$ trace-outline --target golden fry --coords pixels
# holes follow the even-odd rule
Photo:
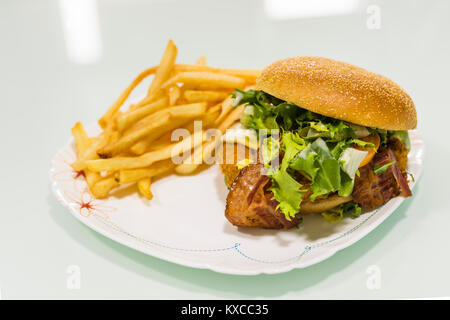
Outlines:
[[[109,138],[108,143],[113,143],[119,140],[121,136],[121,134],[117,131],[112,131]]]
[[[216,121],[216,124],[221,123],[223,120],[233,108],[234,97],[230,96],[224,100],[221,105],[221,111],[220,115]]]
[[[139,126],[136,130],[130,131],[125,134],[117,141],[111,144],[109,144],[97,150],[98,155],[103,158],[109,158],[121,152],[126,150],[139,140],[148,135],[153,131],[159,130],[170,123],[170,116],[167,112],[160,115],[158,112],[149,116],[153,118],[148,119],[147,125]]]
[[[161,59],[160,63],[150,87],[149,88],[147,94],[148,97],[151,97],[159,91],[161,87],[161,84],[165,82],[169,77],[173,69],[174,64],[177,56],[177,48],[172,40],[169,40],[162,58]]]
[[[185,118],[192,119],[198,117],[200,117],[205,113],[207,105],[207,104],[203,102],[201,103],[195,103],[183,105],[175,106],[167,109],[171,117],[174,118],[180,119]]]
[[[151,200],[153,197],[153,195],[150,189],[151,185],[151,178],[146,178],[142,179],[137,182],[137,186],[139,191],[146,199]]]
[[[148,96],[144,98],[137,103],[135,104],[131,104],[128,111],[134,110],[154,102],[165,97],[166,96],[163,90],[158,91],[158,92],[151,96]]]
[[[221,106],[221,104],[217,104],[217,105],[210,107],[204,116],[202,117],[203,125],[204,128],[207,128],[213,125],[216,121],[220,114]]]
[[[191,104],[175,106],[162,110],[170,115],[171,120],[162,127],[158,128],[158,130],[154,130],[143,139],[137,142],[132,146],[130,147],[130,151],[139,156],[149,150],[151,143],[169,131],[175,129],[184,124],[188,121],[195,118],[201,118],[206,109],[206,103],[194,103],[196,104]],[[144,130],[141,128],[146,128],[152,124],[151,119],[144,118],[129,130]]]
[[[171,138],[171,132],[167,132],[158,138],[153,141],[149,147],[149,150],[147,151],[154,151],[160,149],[169,145],[172,143]]]
[[[88,137],[84,129],[83,125],[78,121],[72,129],[72,132],[77,150],[79,156],[83,154],[95,140]],[[92,189],[96,182],[100,180],[101,178],[100,174],[91,171],[87,169],[83,170],[85,177],[86,181],[88,185],[89,189]]]
[[[142,80],[150,75],[154,74],[158,67],[156,66],[145,70],[138,75],[119,97],[115,102],[99,120],[98,122],[100,126],[104,129],[113,116],[114,116],[126,100],[133,90]]]
[[[164,131],[160,132],[156,132],[150,135],[144,139],[138,142],[130,148],[131,152],[136,155],[141,155],[149,151],[153,151],[163,146],[167,146],[172,142],[171,139],[172,131],[176,129],[187,129],[191,133],[193,132],[194,122],[187,123],[191,120],[189,119],[179,119],[177,120],[173,120],[168,126],[164,128]],[[209,115],[208,118],[215,116],[213,115]]]
[[[182,82],[185,87],[210,90],[213,89],[229,89],[242,88],[245,84],[245,80],[241,78],[225,74],[209,72],[183,72],[179,73],[170,79],[165,82],[162,86],[162,88],[166,88],[171,86],[178,82]]]
[[[222,100],[226,98],[231,94],[229,92],[219,91],[213,91],[191,90],[186,90],[184,93],[184,98],[189,102],[214,102]]]
[[[101,175],[99,173],[86,169],[84,169],[85,178],[88,186],[90,190],[92,190],[96,183],[102,179]]]
[[[90,143],[90,139],[87,135],[81,122],[77,122],[72,129],[72,134],[74,138],[75,143],[77,150],[78,155],[82,155],[89,146],[91,142]]]
[[[199,117],[203,114],[206,109],[206,103],[193,103],[191,104],[179,105],[166,108],[150,115],[142,119],[135,124],[129,129],[125,133],[125,135],[140,129],[143,127],[147,127],[153,123],[154,121],[163,116],[168,115],[172,118],[172,120],[185,118],[184,119]],[[163,127],[162,130],[166,130]]]
[[[92,189],[90,190],[93,195],[97,198],[104,198],[108,196],[111,190],[119,186],[119,184],[116,180],[113,174],[102,179],[96,183],[94,185]]]
[[[141,155],[153,148],[153,142],[161,137],[167,133],[182,126],[192,119],[174,119],[166,126],[159,131],[154,132],[145,138],[139,141],[130,148],[130,151],[136,155]]]
[[[233,108],[234,98],[230,95],[229,97],[222,102],[222,109],[220,115],[216,121],[216,124],[218,124],[222,122],[223,120]],[[254,89],[254,86],[247,86],[245,89],[245,90]]]
[[[194,64],[176,64],[174,70],[177,72],[211,72],[227,74],[245,79],[248,82],[254,83],[259,75],[261,70],[242,69],[238,69],[216,68],[202,65]]]
[[[80,171],[86,168],[86,160],[98,159],[97,149],[101,148],[109,142],[112,129],[110,128],[106,128],[92,144],[87,148],[83,154],[79,156],[77,160],[71,164],[72,168],[77,171]]]
[[[244,108],[244,105],[241,105],[237,107],[223,120],[222,124],[221,122],[217,128],[217,129],[221,131],[222,133],[223,134],[227,128],[231,127],[234,123],[240,119],[242,112]]]
[[[169,98],[164,97],[154,102],[146,105],[139,108],[135,108],[124,113],[117,118],[117,125],[119,132],[122,132],[136,122],[141,119],[168,106],[169,102]]]
[[[155,163],[151,167],[147,168],[127,170],[121,170],[116,176],[116,180],[121,184],[125,184],[138,181],[145,178],[151,178],[168,173],[173,169],[174,165],[171,160],[166,160]]]
[[[169,89],[169,94],[168,92],[169,98],[169,105],[171,106],[175,105],[179,98],[180,98],[181,94],[181,88],[176,85],[170,88]]]

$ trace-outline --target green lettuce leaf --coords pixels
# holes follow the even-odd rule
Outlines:
[[[300,152],[298,154],[292,161],[290,165],[291,168],[304,173],[310,180],[314,180],[315,177],[319,169],[315,163],[318,157],[319,157],[317,153],[311,150],[311,143],[307,147]]]
[[[352,216],[350,217],[355,218],[359,217],[362,211],[361,207],[357,204],[352,201],[350,201],[327,211],[322,213],[323,218],[328,222],[330,223],[334,223],[338,222],[342,220],[344,216]]]
[[[282,133],[282,147],[284,152],[284,156],[281,165],[276,169],[272,168],[274,171],[268,173],[272,180],[272,186],[270,189],[273,193],[275,198],[279,203],[278,207],[285,215],[288,220],[295,216],[299,212],[302,196],[307,190],[299,190],[302,186],[288,171],[290,161],[303,149],[305,148],[305,141],[297,135],[290,131],[287,131]]]
[[[385,174],[387,169],[397,161],[393,161],[388,163],[387,163],[383,165],[379,165],[375,164],[374,166],[374,170],[373,170],[375,175],[381,174]]]
[[[349,143],[358,145],[359,147],[366,148],[373,148],[375,152],[376,151],[375,146],[373,143],[368,142],[358,139],[352,139]]]
[[[290,166],[292,168],[303,172],[312,180],[310,188],[313,193],[310,200],[314,201],[319,196],[324,195],[339,190],[341,186],[341,170],[339,161],[333,157],[327,145],[323,139],[318,138],[304,149],[291,161]]]
[[[311,185],[311,190],[313,193],[310,198],[313,202],[318,196],[325,195],[331,192],[337,191],[341,186],[340,167],[339,162],[335,159],[325,159],[322,161],[317,161],[319,169],[313,183]]]
[[[294,217],[299,211],[303,193],[307,192],[299,189],[303,186],[295,180],[286,170],[278,170],[273,174],[269,176],[272,178],[272,186],[270,189],[273,193],[275,198],[279,203],[278,207],[285,216],[287,220],[291,220],[291,217]]]
[[[355,218],[359,217],[362,211],[362,209],[359,205],[352,201],[342,204],[344,215],[349,215],[353,218]]]

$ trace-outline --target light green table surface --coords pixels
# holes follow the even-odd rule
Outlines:
[[[303,17],[308,11],[283,6],[284,1],[246,1],[103,0],[86,2],[81,12],[86,19],[81,28],[88,28],[89,39],[77,44],[88,47],[76,53],[71,46],[70,31],[63,29],[65,1],[0,1],[0,133],[1,141],[0,174],[0,287],[2,298],[264,298],[298,299],[315,298],[406,298],[450,296],[450,62],[450,1],[355,1],[343,1],[341,6],[321,7],[319,17]],[[88,123],[94,122],[138,72],[157,63],[169,36],[179,47],[179,62],[193,63],[200,55],[207,55],[209,64],[226,67],[259,68],[279,58],[298,55],[324,56],[350,62],[392,78],[408,91],[417,105],[419,128],[426,142],[426,159],[424,173],[414,192],[389,219],[359,242],[323,262],[308,268],[278,275],[249,277],[231,276],[179,266],[136,252],[99,235],[76,220],[55,199],[50,189],[48,170],[51,157],[69,138],[71,126],[78,120]],[[78,265],[81,271],[81,289],[67,290],[68,265]],[[373,290],[367,288],[368,268],[374,264],[381,273],[381,288]],[[368,29],[377,25],[371,5],[380,10],[380,29]],[[90,8],[97,8],[98,20],[95,15]]]

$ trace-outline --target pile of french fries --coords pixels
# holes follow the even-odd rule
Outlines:
[[[209,128],[215,128],[222,134],[240,118],[243,107],[232,107],[233,100],[230,95],[236,88],[242,89],[254,85],[259,70],[251,70],[215,68],[206,65],[206,57],[200,57],[195,64],[176,64],[177,48],[171,39],[167,45],[159,65],[145,70],[138,75],[100,119],[98,122],[103,131],[97,137],[89,137],[80,122],[76,123],[72,130],[77,152],[77,160],[71,164],[75,171],[84,173],[90,191],[96,198],[105,198],[122,185],[136,184],[140,194],[148,199],[152,199],[153,195],[150,189],[153,180],[171,173],[184,174],[194,174],[202,163],[211,164],[211,159],[218,144],[218,139],[206,139],[205,130]],[[154,75],[145,97],[137,103],[129,104],[127,109],[123,107],[132,91],[146,78]],[[189,131],[190,137],[174,143],[171,138],[173,129],[183,128]],[[190,151],[189,156],[180,163],[173,163],[172,155]],[[202,120],[202,131],[194,130],[195,121]]]

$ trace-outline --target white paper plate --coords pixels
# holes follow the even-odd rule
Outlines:
[[[101,234],[122,244],[147,254],[175,263],[191,267],[210,269],[217,272],[242,275],[271,274],[286,272],[295,268],[303,268],[327,259],[338,251],[351,245],[373,230],[391,214],[403,202],[404,198],[398,197],[391,200],[379,209],[366,213],[355,219],[347,218],[336,224],[327,223],[320,215],[310,215],[305,217],[299,229],[285,231],[237,228],[230,224],[224,216],[225,200],[228,192],[218,166],[214,166],[198,175],[192,176],[170,176],[152,184],[153,201],[146,201],[130,190],[123,190],[104,200],[94,199],[87,189],[84,178],[73,171],[69,164],[76,159],[72,140],[55,155],[52,161],[50,174],[53,190],[57,198],[80,221]],[[422,170],[424,155],[424,144],[419,134],[415,131],[410,131],[412,147],[409,156],[408,171],[418,180]]]

